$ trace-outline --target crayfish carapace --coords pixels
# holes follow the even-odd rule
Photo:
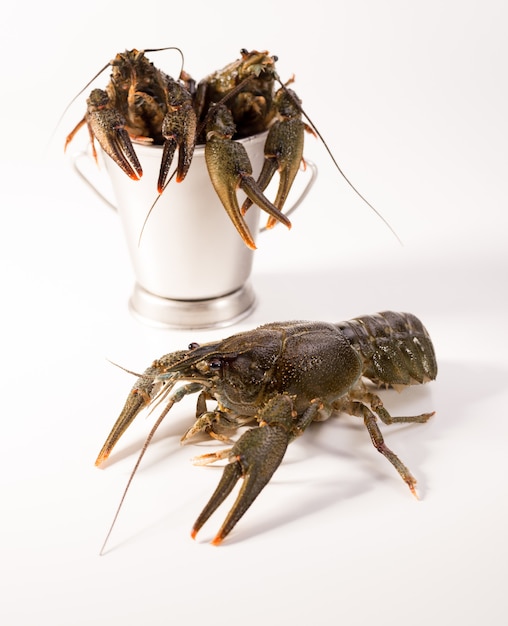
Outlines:
[[[96,465],[103,463],[127,428],[142,409],[163,401],[165,405],[142,450],[127,487],[157,427],[174,404],[190,394],[198,393],[195,423],[182,438],[182,442],[210,436],[233,446],[197,458],[197,464],[206,464],[222,459],[228,460],[218,487],[192,527],[193,537],[233,489],[239,478],[244,479],[238,496],[212,543],[219,544],[230,532],[266,485],[283,459],[289,443],[304,432],[311,423],[344,412],[362,419],[376,449],[390,461],[414,495],[416,482],[410,471],[386,445],[377,422],[378,417],[384,424],[426,422],[433,413],[404,417],[391,417],[377,394],[370,389],[365,379],[380,387],[402,387],[434,380],[438,372],[432,340],[421,322],[412,314],[387,311],[336,324],[302,321],[271,323],[217,342],[200,345],[192,342],[188,349],[168,354],[155,361],[136,382],[120,415],[97,458]],[[241,427],[249,428],[234,442],[229,438]],[[208,411],[206,402],[215,399],[217,406]]]
[[[157,188],[159,195],[164,190],[175,154],[178,149],[178,159],[175,173],[177,183],[184,180],[191,163],[195,144],[205,144],[205,156],[210,178],[217,194],[246,245],[255,249],[254,240],[243,216],[252,202],[269,214],[268,228],[278,221],[290,227],[291,223],[283,211],[285,201],[303,160],[304,131],[315,132],[302,119],[300,100],[293,91],[280,81],[275,68],[277,58],[265,52],[241,50],[241,58],[197,83],[182,69],[177,81],[153,65],[144,52],[135,49],[118,54],[104,69],[111,65],[111,77],[106,89],[93,89],[88,97],[86,114],[66,138],[66,147],[83,125],[88,126],[93,156],[97,158],[94,141],[98,141],[102,148],[130,178],[137,180],[144,174],[133,145],[133,141],[163,145],[163,149]],[[258,181],[252,177],[252,167],[244,146],[234,140],[268,131],[265,147],[265,165]],[[263,194],[276,171],[280,174],[279,188],[273,203]],[[241,208],[236,195],[239,188],[248,198]]]

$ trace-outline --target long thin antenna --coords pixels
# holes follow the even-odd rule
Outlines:
[[[169,46],[169,47],[158,48],[146,49],[143,50],[143,53],[159,52],[163,51],[174,50],[178,52],[179,52],[181,59],[181,67],[179,76],[182,72],[184,67],[184,55],[182,50],[178,47],[173,46]]]
[[[108,62],[80,91],[74,96],[65,108],[58,120],[49,141],[53,138],[56,132],[64,117],[72,105],[83,93],[111,64],[111,62]]]
[[[404,244],[388,221],[383,216],[359,191],[353,184],[346,175],[336,160],[330,148],[314,123],[298,102],[287,88],[278,75],[276,75],[276,78],[282,87],[306,118],[312,128],[321,141],[333,162],[336,168],[345,181],[367,206],[382,220],[399,242],[402,246]]]
[[[155,199],[148,211],[146,215],[139,235],[138,242],[138,248],[140,245],[142,236],[148,220],[155,206],[164,192],[166,188],[174,177],[177,170],[175,169],[164,185],[162,190]]]
[[[99,555],[102,556],[104,552],[107,543],[111,535],[121,510],[128,491],[135,475],[138,469],[142,459],[155,433],[164,418],[174,403],[174,400],[170,400],[153,426],[144,443],[135,465],[131,473],[114,516],[113,520],[100,550]]]

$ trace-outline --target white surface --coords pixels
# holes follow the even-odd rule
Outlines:
[[[0,620],[2,624],[100,625],[229,623],[348,624],[506,624],[508,455],[507,386],[507,175],[506,4],[502,1],[389,1],[333,2],[314,2],[304,10],[282,1],[272,15],[246,5],[248,16],[235,35],[239,12],[226,2],[188,3],[172,14],[168,4],[145,2],[141,16],[133,2],[88,3],[76,19],[75,8],[51,2],[4,17],[2,126],[2,377],[3,385],[0,520]],[[48,138],[68,100],[120,49],[181,45],[188,69],[198,77],[236,57],[239,48],[266,48],[278,55],[281,76],[297,75],[296,89],[350,178],[392,224],[404,242],[403,247],[338,177],[321,145],[309,138],[306,153],[321,169],[314,191],[296,216],[291,233],[279,227],[261,239],[252,277],[260,305],[243,326],[213,333],[157,331],[141,326],[129,316],[126,303],[133,283],[116,215],[102,207],[74,175],[60,149],[65,135],[83,113],[85,95],[68,113],[46,152]],[[434,339],[440,369],[437,381],[423,388],[384,393],[386,405],[394,414],[436,409],[436,415],[428,425],[382,428],[387,441],[418,477],[422,501],[415,501],[386,460],[376,453],[359,421],[346,417],[317,426],[292,445],[280,470],[221,548],[208,545],[225,514],[223,507],[192,542],[189,529],[218,481],[220,469],[194,467],[188,459],[201,450],[177,445],[193,414],[194,399],[183,402],[161,428],[136,477],[105,557],[97,554],[151,419],[134,425],[103,472],[92,463],[133,382],[106,359],[139,371],[162,353],[268,321],[291,318],[339,320],[388,308],[414,312],[424,321]],[[218,241],[198,253],[209,268]]]

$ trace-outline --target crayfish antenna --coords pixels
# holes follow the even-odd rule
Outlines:
[[[121,365],[109,359],[106,359],[109,363],[118,368],[129,374],[133,375],[139,378],[143,376],[143,374],[138,373],[128,369]]]
[[[112,521],[109,529],[99,552],[99,556],[104,556],[105,549],[117,521],[128,491],[147,449],[151,441],[162,421],[174,403],[173,401],[168,403],[164,410],[158,418],[149,433],[144,443],[135,465],[130,475]]]
[[[150,216],[161,196],[164,191],[176,174],[178,170],[174,170],[171,175],[165,183],[160,193],[159,193],[150,207],[145,218],[142,226],[140,232],[138,240],[138,247],[140,246],[142,237],[147,223]]]
[[[184,64],[185,60],[183,52],[179,47],[174,46],[170,46],[168,47],[149,49],[144,49],[143,52],[144,53],[160,52],[165,51],[172,50],[176,51],[180,54],[181,60],[181,68],[179,74],[180,76],[182,73],[184,68]]]
[[[49,138],[48,145],[52,140],[63,119],[68,111],[72,105],[85,91],[111,64],[109,61],[93,78],[89,80],[87,84],[75,95],[67,105],[58,119],[54,129]],[[64,152],[66,149],[68,144],[72,139],[75,133],[83,124],[85,120],[82,120],[74,130],[67,138],[66,143],[65,141]]]
[[[298,101],[292,95],[290,91],[282,81],[278,75],[276,78],[284,90],[288,93],[307,120],[315,133],[322,143],[336,168],[345,181],[350,187],[367,206],[379,217],[392,233],[401,245],[403,245],[402,241],[388,221],[383,216],[360,192],[353,184],[341,168],[324,138],[314,123]]]

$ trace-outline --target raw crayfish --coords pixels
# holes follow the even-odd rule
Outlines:
[[[112,66],[110,82],[105,89],[93,89],[88,97],[86,114],[66,139],[66,147],[81,127],[86,124],[90,135],[93,155],[97,158],[94,142],[95,138],[104,150],[131,179],[139,180],[143,172],[131,140],[164,145],[157,187],[159,194],[164,190],[175,153],[178,148],[178,160],[175,172],[177,183],[184,180],[190,166],[196,143],[205,143],[205,156],[211,181],[230,218],[248,247],[255,249],[255,243],[243,216],[251,204],[255,203],[269,214],[268,228],[278,221],[290,228],[291,224],[282,209],[303,159],[304,131],[313,132],[310,126],[303,122],[300,101],[296,94],[280,81],[275,68],[276,57],[264,52],[242,50],[240,59],[200,81],[198,85],[183,69],[177,81],[155,67],[144,54],[155,50],[139,51],[135,49],[118,54],[106,67]],[[258,181],[254,180],[250,161],[243,145],[233,140],[267,131],[265,165]],[[263,193],[277,170],[280,175],[279,187],[273,204]],[[240,209],[236,193],[240,187],[248,199]],[[275,91],[276,80],[282,85]]]
[[[187,349],[167,354],[154,362],[137,380],[120,415],[97,458],[96,465],[103,463],[136,415],[149,405],[164,401],[165,407],[151,431],[132,474],[131,479],[157,427],[174,404],[189,394],[198,393],[195,423],[182,438],[183,444],[202,437],[233,443],[232,447],[198,457],[197,464],[207,464],[223,459],[228,460],[218,487],[192,527],[192,538],[233,489],[239,479],[244,478],[238,496],[212,543],[218,544],[226,537],[266,485],[284,457],[288,444],[304,432],[313,421],[321,421],[341,411],[362,418],[375,448],[390,461],[416,497],[416,480],[409,470],[385,444],[377,422],[378,417],[386,424],[426,422],[433,413],[407,417],[392,417],[366,383],[365,378],[379,386],[399,388],[432,380],[438,375],[433,343],[422,323],[412,314],[387,311],[336,324],[300,321],[271,323],[217,342],[200,345],[192,342]],[[239,427],[249,427],[234,443],[230,438]],[[207,410],[207,399],[218,403],[213,410]],[[185,385],[174,388],[179,383],[185,381]]]

